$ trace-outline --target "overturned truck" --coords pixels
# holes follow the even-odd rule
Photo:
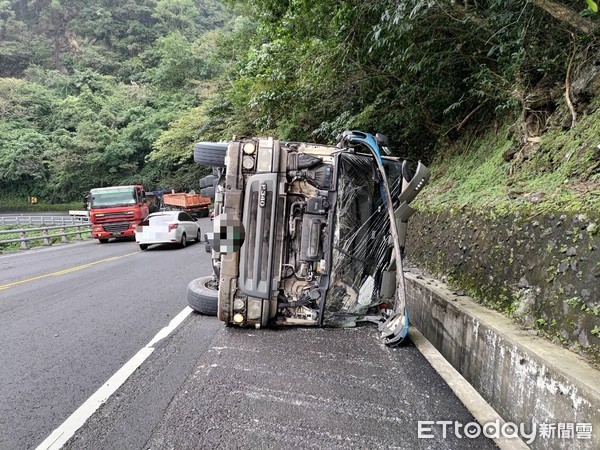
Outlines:
[[[404,282],[401,257],[405,243],[407,222],[414,211],[409,205],[429,179],[429,171],[424,165],[380,154],[387,151],[387,139],[379,134],[375,136],[357,131],[349,131],[341,134],[337,147],[297,142],[282,142],[269,138],[236,139],[228,143],[197,143],[194,150],[195,163],[216,167],[214,231],[208,234],[214,274],[192,281],[188,287],[188,302],[193,309],[206,314],[216,314],[226,325],[260,327],[272,325],[338,326],[354,326],[358,320],[378,320],[382,336],[388,345],[397,345],[405,339],[408,331],[408,316],[404,303]]]

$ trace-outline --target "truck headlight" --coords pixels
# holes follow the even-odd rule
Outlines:
[[[248,319],[254,320],[259,319],[260,319],[262,311],[262,300],[258,299],[249,299],[247,308],[248,308]]]
[[[234,323],[239,324],[240,324],[243,322],[244,318],[242,314],[238,313],[234,315],[233,318]]]
[[[272,138],[269,138],[265,140],[260,140],[258,151],[257,166],[257,172],[271,172],[272,170],[273,147],[274,143]]]
[[[234,310],[239,311],[244,309],[245,305],[245,304],[244,300],[238,298],[238,299],[235,300],[233,305],[234,309]]]
[[[254,158],[251,156],[244,156],[243,160],[242,161],[243,168],[247,170],[250,170],[254,168]]]
[[[243,147],[243,152],[248,155],[252,155],[255,151],[255,145],[252,143],[246,143]]]

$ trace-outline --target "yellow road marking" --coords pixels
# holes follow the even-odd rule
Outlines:
[[[131,253],[120,256],[112,257],[86,264],[66,269],[59,271],[30,278],[3,285],[0,285],[0,291],[7,289],[14,286],[41,279],[53,276],[58,276],[70,273],[88,268],[98,264],[114,261],[123,258],[139,253],[141,252],[139,251]]]

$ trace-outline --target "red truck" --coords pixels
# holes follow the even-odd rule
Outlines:
[[[110,238],[119,238],[128,237],[135,238],[135,229],[149,215],[149,210],[144,189],[142,185],[131,185],[129,186],[117,186],[92,189],[87,199],[87,206],[92,227],[92,237],[98,239],[100,243],[107,243]]]

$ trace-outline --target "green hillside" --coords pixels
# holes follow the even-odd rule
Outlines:
[[[525,205],[558,202],[568,208],[597,205],[598,168],[597,115],[600,61],[597,34],[600,20],[593,0],[519,1],[380,0],[376,1],[253,0],[221,2],[214,0],[68,0],[2,0],[0,6],[0,196],[22,199],[33,194],[48,203],[78,201],[89,187],[137,182],[152,188],[194,189],[204,169],[191,163],[191,145],[199,139],[227,139],[234,135],[273,135],[281,139],[333,142],[338,132],[351,128],[387,134],[397,154],[423,160],[434,168],[434,177],[427,201],[432,207],[449,203],[482,205],[511,203]]]

